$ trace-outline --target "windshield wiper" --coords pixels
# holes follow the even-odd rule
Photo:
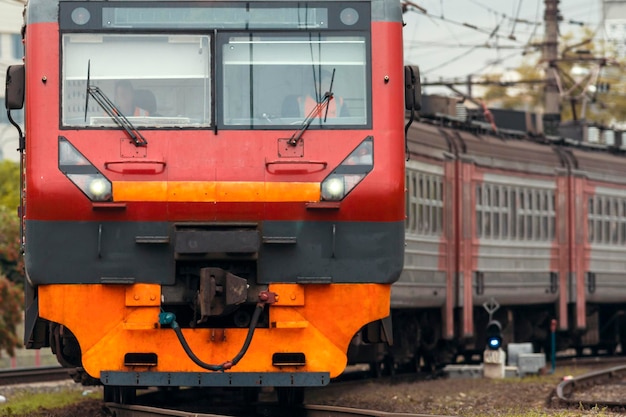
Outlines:
[[[332,92],[333,82],[334,81],[335,69],[333,68],[329,89],[323,96],[320,102],[316,104],[309,114],[305,118],[301,126],[291,137],[288,142],[289,145],[296,146],[299,141],[304,133],[308,128],[312,122],[315,118],[320,116],[322,110],[325,106],[324,122],[326,122],[327,117],[330,103],[334,96]]]
[[[143,136],[112,101],[111,101],[99,87],[90,85],[90,61],[88,61],[86,96],[85,111],[85,121],[86,123],[88,100],[89,96],[93,97],[95,101],[99,104],[109,117],[113,119],[116,124],[122,128],[137,147],[142,146],[146,146],[148,142]]]

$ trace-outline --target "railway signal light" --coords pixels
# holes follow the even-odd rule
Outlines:
[[[491,320],[488,324],[486,329],[487,343],[487,348],[491,350],[498,350],[502,345],[502,337],[501,333],[502,327],[499,321],[495,320]]]

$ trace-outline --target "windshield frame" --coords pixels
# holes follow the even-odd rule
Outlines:
[[[359,100],[363,110],[351,117],[346,117],[347,123],[341,123],[341,116],[333,121],[328,119],[324,122],[324,117],[315,118],[306,130],[327,129],[368,129],[372,127],[372,110],[371,99],[372,95],[371,80],[371,38],[368,31],[309,31],[305,32],[247,31],[221,31],[216,34],[215,96],[217,104],[216,109],[216,123],[219,129],[232,130],[280,130],[295,131],[301,128],[310,109],[301,109],[300,115],[296,118],[283,121],[280,116],[263,112],[250,116],[250,123],[228,123],[227,112],[225,108],[227,84],[224,79],[226,70],[225,55],[222,51],[229,43],[229,38],[240,37],[255,37],[259,40],[285,38],[300,38],[304,40],[314,38],[331,39],[335,44],[339,40],[356,39],[363,44],[363,56],[360,64],[363,68],[362,81]],[[340,71],[340,67],[331,61],[326,62],[322,61],[321,65],[315,64],[299,65],[301,71],[303,67],[306,81],[302,83],[302,91],[316,89],[310,95],[317,94],[317,102],[321,100],[330,87],[330,80],[321,81],[322,74],[335,74],[332,86],[333,100],[337,103],[343,100],[342,91],[350,77]],[[276,76],[279,87],[275,90],[279,96],[285,95],[283,89],[289,88],[289,81]],[[282,68],[287,69],[285,73],[289,76],[288,64]],[[269,120],[261,120],[267,113]],[[302,97],[302,92],[291,96]],[[246,97],[254,96],[253,92]],[[291,64],[295,69],[296,63]]]
[[[234,130],[296,130],[302,125],[304,118],[291,123],[279,124],[275,123],[260,125],[251,124],[231,125],[224,122],[223,100],[225,87],[223,83],[224,71],[224,59],[221,48],[225,39],[234,34],[247,37],[252,33],[283,37],[313,35],[323,37],[360,37],[364,43],[364,50],[362,83],[363,93],[358,98],[362,103],[358,117],[363,118],[358,122],[321,124],[316,118],[307,129],[368,129],[372,127],[372,107],[371,18],[370,2],[358,0],[349,0],[344,3],[320,1],[301,2],[289,1],[272,1],[255,3],[254,8],[260,11],[256,16],[261,16],[269,10],[305,10],[309,8],[329,11],[327,15],[319,15],[301,27],[291,27],[292,22],[283,27],[262,26],[242,27],[230,23],[216,26],[171,26],[165,21],[153,21],[154,27],[139,24],[135,26],[106,26],[105,9],[112,7],[120,10],[147,7],[143,2],[105,2],[71,1],[60,1],[59,23],[60,27],[59,52],[59,115],[58,122],[60,130],[91,129],[119,129],[111,118],[108,123],[94,126],[78,123],[67,123],[66,116],[65,37],[74,35],[99,36],[206,36],[208,40],[207,72],[204,81],[204,101],[208,103],[209,109],[201,125],[153,125],[131,116],[132,122],[142,130],[162,129],[167,130],[194,129],[219,131],[217,129]],[[194,3],[165,1],[161,5],[162,11],[191,10],[209,8],[245,8],[245,3],[205,2]],[[330,107],[339,102],[342,88],[347,84],[341,80],[348,78],[340,72],[333,86],[333,92],[337,93],[331,101]],[[86,23],[75,19],[75,12],[81,10],[80,19],[87,15]],[[319,98],[324,95],[326,88],[322,86],[316,92]],[[325,70],[334,72],[338,69],[333,65],[325,65]],[[110,88],[104,92],[113,98]]]
[[[117,123],[100,108],[95,101],[89,100],[88,113],[84,118],[86,101],[88,68],[91,60],[91,85],[99,87],[113,100],[119,84],[130,82],[134,94],[141,93],[151,95],[147,101],[160,103],[153,115],[141,108],[137,113],[122,109],[122,114],[141,130],[160,129],[213,129],[215,125],[213,94],[215,86],[211,74],[214,74],[214,33],[197,34],[177,33],[96,33],[73,32],[61,34],[61,49],[59,67],[60,74],[59,103],[60,107],[59,124],[60,129],[105,129],[118,128]],[[85,57],[84,62],[68,62],[80,58],[81,51],[68,51],[66,44],[77,43],[88,44],[90,38],[94,39],[94,44],[104,44],[114,39],[122,42],[127,41],[139,46],[144,42],[147,50],[148,41],[174,43],[169,49],[185,56],[185,52],[181,52],[181,45],[186,44],[187,54],[197,60],[194,69],[176,72],[175,67],[169,77],[164,65],[135,64],[136,70],[125,68],[116,75],[113,64],[94,61]],[[163,97],[180,103],[191,91],[194,96],[194,100],[201,104],[176,107],[176,113],[167,112],[163,107],[166,101]],[[142,51],[145,61],[162,59],[164,51],[162,47],[157,47],[159,52]],[[189,66],[184,58],[180,58],[173,66]],[[120,52],[107,51],[104,47],[100,55],[116,55]],[[119,59],[119,66],[123,68],[128,59]],[[169,98],[168,93],[182,96],[174,99]],[[140,48],[130,48],[126,53]],[[199,71],[197,75],[193,76],[193,71]],[[144,70],[152,67],[152,72]],[[185,108],[189,109],[185,112],[180,112]]]

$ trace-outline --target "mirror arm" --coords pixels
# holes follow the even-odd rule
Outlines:
[[[22,130],[18,123],[13,119],[11,113],[10,109],[7,109],[7,117],[11,125],[12,125],[17,129],[19,137],[19,146],[17,150],[20,152],[23,152],[25,148],[25,138]]]
[[[415,118],[415,112],[421,109],[421,84],[419,72],[419,68],[416,66],[409,66],[404,66],[405,104],[405,109],[410,111],[410,117],[405,127],[405,148],[406,160],[409,161],[408,135],[408,131]]]

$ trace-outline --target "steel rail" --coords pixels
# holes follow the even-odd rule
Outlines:
[[[396,413],[371,410],[367,410],[341,407],[312,405],[305,405],[303,407],[306,412],[306,417],[452,417],[450,416],[436,416],[429,414]]]
[[[214,414],[207,414],[195,412],[183,411],[162,408],[139,405],[128,405],[113,403],[106,403],[106,408],[111,411],[111,415],[118,417],[225,417],[225,416]]]
[[[306,405],[301,407],[293,408],[289,415],[301,417],[452,417],[450,416],[437,416],[426,414],[397,413],[330,406],[310,405]],[[225,417],[224,415],[199,413],[197,412],[183,411],[138,405],[127,405],[112,403],[106,403],[106,407],[110,410],[113,415],[117,417]],[[286,409],[273,405],[268,407],[262,407],[262,413],[256,414],[267,417],[278,416],[285,416]]]
[[[4,369],[0,370],[0,386],[20,384],[28,383],[45,382],[57,381],[67,379],[71,379],[68,368],[64,368],[59,366],[49,366],[45,367],[21,368]]]
[[[590,373],[562,381],[556,388],[556,393],[559,400],[564,403],[576,405],[595,406],[620,407],[626,405],[626,398],[618,400],[585,400],[578,397],[573,398],[576,393],[583,392],[591,387],[601,385],[605,385],[613,383],[618,383],[626,379],[626,365],[614,367],[599,371],[590,372]]]

